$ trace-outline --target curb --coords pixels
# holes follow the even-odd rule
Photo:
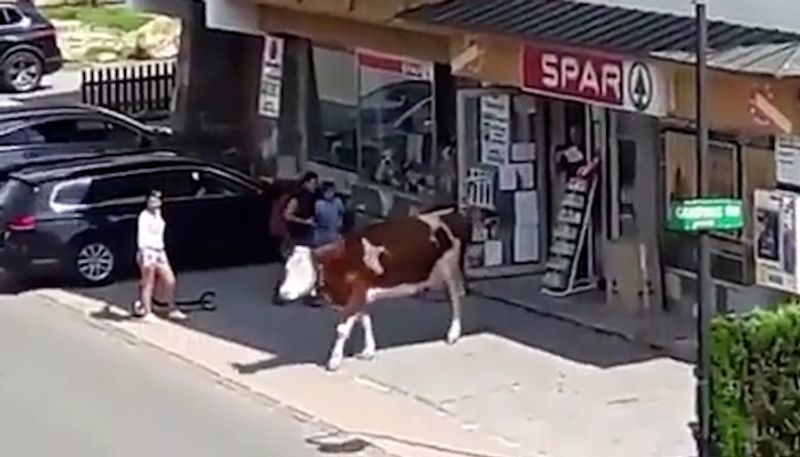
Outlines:
[[[253,389],[231,377],[222,374],[177,352],[150,342],[125,329],[100,320],[89,319],[85,310],[73,303],[66,301],[54,296],[47,290],[40,290],[22,293],[16,296],[27,296],[39,299],[50,306],[56,306],[77,314],[86,322],[93,327],[124,340],[128,343],[141,345],[160,352],[183,362],[210,375],[214,382],[222,386],[253,397],[257,401],[267,406],[286,413],[290,418],[303,425],[315,425],[322,433],[313,433],[310,437],[303,436],[303,441],[308,445],[314,445],[316,440],[320,439],[317,435],[325,437],[339,436],[343,438],[361,440],[368,445],[363,449],[370,457],[376,453],[383,457],[404,457],[389,452],[381,447],[374,444],[363,437],[351,433],[333,424],[329,423],[260,391]],[[80,297],[85,302],[112,308],[123,309],[117,305],[99,300]]]
[[[473,288],[469,291],[476,296],[484,299],[494,301],[545,317],[555,319],[608,336],[620,339],[639,346],[644,346],[649,349],[683,362],[693,364],[695,363],[694,357],[686,356],[684,352],[670,344],[664,344],[630,332],[587,319],[562,313],[555,312],[529,302],[502,297]]]

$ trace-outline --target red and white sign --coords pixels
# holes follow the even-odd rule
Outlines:
[[[359,66],[403,75],[409,79],[431,80],[433,73],[433,67],[431,63],[385,54],[368,51],[360,50],[356,53]]]
[[[566,48],[534,45],[525,45],[523,49],[522,62],[522,75],[524,87],[529,90],[558,98],[571,99],[618,109],[658,116],[665,116],[667,109],[668,91],[665,77],[659,68],[645,61],[630,59],[603,53],[583,51]]]

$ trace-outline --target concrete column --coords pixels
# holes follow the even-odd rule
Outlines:
[[[259,156],[257,124],[253,120],[257,106],[263,40],[261,36],[210,29],[205,26],[205,8],[202,2],[192,2],[191,11],[184,19],[178,61],[177,83],[172,121],[173,127],[179,140],[191,150],[207,154],[223,154],[226,162],[246,169]]]
[[[324,147],[322,135],[320,107],[313,56],[313,43],[308,39],[291,36],[285,36],[285,43],[280,118],[278,122],[278,165],[276,171],[279,176],[289,176],[306,168],[306,164],[311,149]]]

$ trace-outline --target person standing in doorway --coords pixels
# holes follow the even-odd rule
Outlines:
[[[167,317],[174,320],[184,320],[187,316],[177,308],[175,300],[175,276],[168,259],[165,247],[164,235],[166,224],[161,212],[162,200],[161,192],[153,189],[148,195],[146,201],[146,208],[139,214],[137,228],[137,261],[140,271],[140,306],[134,306],[142,309],[142,319],[151,320],[153,315],[153,296],[157,295],[168,307]]]
[[[306,172],[299,183],[299,187],[290,197],[283,211],[283,217],[287,224],[289,239],[293,249],[296,245],[314,248],[315,205],[318,182],[318,175],[313,172]],[[273,293],[273,304],[278,305],[284,304],[279,298],[278,289],[283,280],[281,276],[276,283]],[[316,304],[316,302],[308,301],[307,304]]]
[[[581,169],[587,165],[586,154],[581,150],[580,128],[575,125],[568,126],[568,134],[567,141],[561,146],[556,148],[555,161],[557,171],[563,175],[563,184],[566,185],[570,179],[579,176]]]
[[[317,247],[334,242],[340,239],[345,210],[344,205],[340,197],[336,193],[336,189],[333,182],[325,182],[322,186],[322,194],[315,204],[315,228],[314,243]]]

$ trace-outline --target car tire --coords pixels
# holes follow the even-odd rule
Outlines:
[[[114,281],[120,268],[118,250],[108,242],[99,240],[95,238],[87,238],[74,243],[68,265],[71,275],[79,284],[87,286],[99,286],[108,284]]]
[[[28,92],[35,90],[40,86],[44,71],[42,60],[34,52],[22,50],[13,52],[6,57],[0,65],[2,72],[2,83],[4,88],[17,93]]]

